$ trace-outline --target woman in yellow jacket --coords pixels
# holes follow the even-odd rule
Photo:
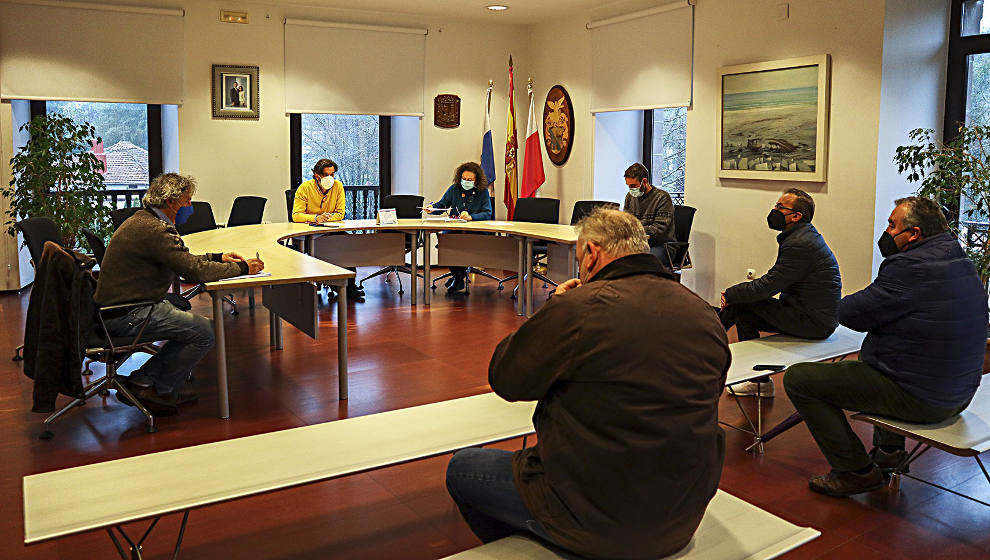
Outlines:
[[[313,222],[320,223],[344,220],[345,211],[345,200],[343,184],[334,178],[338,167],[332,160],[324,158],[319,160],[313,168],[313,178],[301,184],[296,191],[293,206],[292,218],[294,222],[309,223]],[[365,294],[363,288],[356,285],[354,279],[348,279],[347,290],[348,297],[362,302]]]

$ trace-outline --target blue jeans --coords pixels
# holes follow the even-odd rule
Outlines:
[[[558,546],[549,536],[527,508],[515,486],[512,468],[512,452],[498,449],[470,448],[456,452],[449,463],[446,474],[446,485],[462,516],[475,534],[485,543],[518,533],[529,533],[554,546]]]
[[[178,309],[168,302],[159,302],[152,307],[151,316],[144,331],[143,340],[166,341],[159,351],[128,377],[131,382],[144,387],[154,387],[157,393],[164,396],[172,395],[194,367],[216,343],[211,321],[204,317]],[[147,307],[141,307],[121,316],[104,320],[109,332],[115,336],[133,336],[137,334],[149,312]]]

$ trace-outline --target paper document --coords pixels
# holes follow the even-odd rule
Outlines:
[[[307,224],[311,226],[320,227],[335,228],[339,227],[339,224],[335,223],[325,222],[321,223],[313,222],[308,222]]]
[[[267,277],[273,275],[269,272],[263,272],[265,271],[254,274],[250,274],[237,276],[229,278],[218,280],[222,282],[225,281],[239,280],[242,279],[254,278]]]
[[[460,218],[453,218],[446,216],[427,216],[423,218],[423,221],[430,222],[455,222],[466,223],[467,220]]]
[[[490,221],[486,221],[485,223],[490,225],[499,226],[510,226],[514,224],[514,222],[504,221],[496,221],[492,220]]]

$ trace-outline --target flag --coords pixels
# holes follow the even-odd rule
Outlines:
[[[526,198],[535,196],[536,192],[545,181],[545,177],[543,168],[541,143],[539,133],[539,127],[535,111],[534,95],[532,88],[532,78],[528,82],[529,112],[527,126],[527,135],[525,141],[523,176],[521,186],[520,197]]]
[[[517,138],[514,111],[513,94],[513,72],[512,59],[510,54],[509,63],[509,83],[508,98],[509,102],[507,124],[507,133],[505,157],[504,201],[507,211],[508,220],[513,220],[515,202],[518,198],[517,161]]]
[[[496,180],[492,134],[490,119],[490,107],[493,88],[493,82],[489,81],[484,121],[484,130],[482,139],[481,166],[490,185],[494,185]],[[494,208],[492,210],[494,214]]]

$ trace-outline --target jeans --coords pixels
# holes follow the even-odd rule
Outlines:
[[[512,467],[512,452],[498,449],[470,448],[456,452],[449,463],[446,474],[446,485],[462,516],[478,538],[487,543],[517,533],[529,533],[552,545],[557,546],[527,508],[515,486]]]
[[[807,424],[808,428],[831,467],[837,471],[853,471],[865,468],[872,463],[862,443],[850,426],[843,410],[857,411],[923,424],[940,422],[961,412],[968,404],[952,409],[937,408],[927,404],[907,392],[884,374],[863,362],[854,359],[831,363],[802,363],[788,367],[782,383],[790,399]],[[890,446],[903,448],[905,441],[903,437],[875,426],[873,440],[875,446]]]
[[[151,316],[141,339],[151,341],[166,340],[160,350],[129,376],[129,381],[144,388],[153,386],[158,394],[165,396],[173,394],[194,367],[216,343],[211,321],[204,317],[178,309],[168,302],[158,302],[151,308]],[[147,307],[141,307],[121,316],[104,320],[108,330],[113,336],[132,337],[137,334],[149,312]]]
[[[761,330],[811,339],[824,339],[831,335],[834,329],[826,329],[811,322],[801,311],[774,298],[754,302],[730,304],[718,313],[723,326],[727,330],[734,324],[737,328],[738,339],[741,341],[758,338]]]

